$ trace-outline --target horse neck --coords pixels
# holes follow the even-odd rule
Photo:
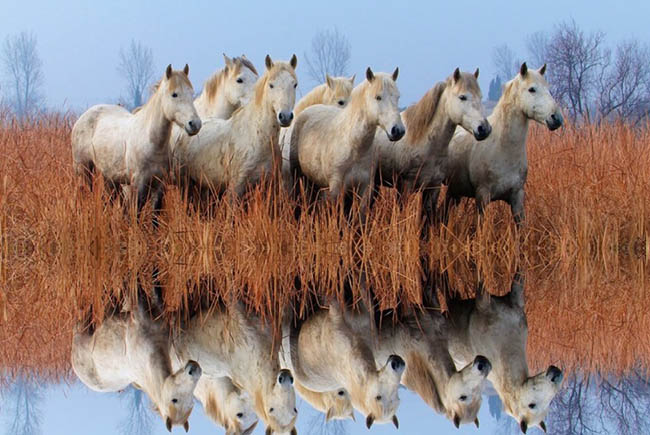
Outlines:
[[[167,355],[168,353],[161,350],[160,352],[155,352],[149,357],[146,365],[139,370],[138,380],[144,391],[149,395],[152,402],[160,408],[162,397],[162,388],[165,381],[171,374],[171,361]]]
[[[138,120],[144,123],[144,130],[147,131],[149,141],[158,149],[166,148],[169,142],[173,125],[173,122],[167,118],[162,109],[161,104],[161,97],[159,89],[150,99],[143,108],[135,115]]]
[[[372,145],[378,125],[377,120],[369,117],[366,109],[364,95],[367,89],[355,89],[348,105],[336,115],[340,121],[339,129],[337,129],[339,137],[344,137],[352,150],[362,152]],[[353,101],[356,99],[360,101]]]
[[[438,104],[434,115],[430,123],[426,137],[426,146],[431,154],[437,155],[446,154],[450,142],[456,129],[456,125],[451,119],[446,109],[447,105],[448,94],[443,91]]]
[[[324,97],[326,90],[327,84],[321,84],[313,89],[302,98],[298,102],[295,106],[294,111],[294,115],[297,116],[301,112],[311,105],[320,104],[324,104]]]
[[[493,356],[490,360],[492,363],[492,369],[488,378],[493,384],[503,403],[511,401],[517,394],[517,390],[525,381],[529,375],[525,352],[516,351],[505,351]]]
[[[219,83],[211,102],[207,92],[206,86],[200,96],[196,98],[194,103],[198,114],[201,119],[211,117],[222,119],[228,119],[238,107],[230,103],[230,101],[226,98],[224,89],[226,84],[225,79]]]
[[[267,97],[266,90],[264,90],[264,96],[257,102],[254,98],[240,110],[233,115],[233,123],[241,124],[254,135],[250,138],[252,143],[256,143],[259,146],[267,146],[272,141],[277,144],[280,128],[271,104]]]
[[[519,108],[515,101],[512,101],[512,91],[509,89],[504,92],[493,112],[488,118],[488,120],[492,126],[491,141],[495,146],[507,151],[511,155],[517,155],[526,156],[526,142],[529,120]]]

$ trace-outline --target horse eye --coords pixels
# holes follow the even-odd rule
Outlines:
[[[243,80],[242,78],[238,78],[236,81],[236,82],[241,84],[242,82],[243,84]]]
[[[338,391],[338,395],[340,396],[344,396],[345,392],[343,390],[339,390],[341,391]]]
[[[467,396],[465,395],[461,395],[460,398],[461,401],[465,401],[467,398]]]
[[[382,99],[383,98],[379,95],[375,97],[377,98],[376,99],[377,101],[381,101]]]
[[[241,412],[240,412],[236,414],[237,418],[241,419],[243,417],[243,413]]]
[[[536,405],[535,403],[531,403],[528,405],[530,409],[535,409]]]
[[[176,93],[172,93],[172,97],[175,98],[179,97],[178,96],[178,94]]]
[[[269,410],[269,413],[271,413],[275,410],[274,409],[272,406]]]
[[[344,101],[343,100],[339,100],[338,103],[338,105],[342,106],[344,105]]]
[[[381,401],[382,397],[381,395],[377,395],[376,398],[377,401]]]
[[[174,404],[178,402],[178,399],[174,398],[172,399],[172,403],[174,403]]]
[[[297,88],[297,84],[298,83],[294,84],[294,89]]]
[[[465,101],[467,100],[467,96],[466,95],[463,95],[459,96],[459,98],[461,101]]]
[[[529,92],[531,93],[535,93],[536,91],[537,90],[533,87],[531,87],[530,89],[529,87]]]
[[[294,407],[293,411],[294,409],[294,413],[297,413],[297,409]]]
[[[274,87],[274,85],[273,84],[269,84],[270,88],[273,89]]]

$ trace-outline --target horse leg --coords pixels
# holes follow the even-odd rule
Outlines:
[[[448,223],[451,208],[456,206],[460,203],[460,198],[455,196],[449,192],[449,189],[447,189],[443,202],[440,219],[444,225],[447,225]]]
[[[483,216],[485,208],[490,202],[490,194],[488,190],[483,188],[478,188],[475,195],[476,205],[478,213],[478,217],[479,223]]]
[[[76,163],[75,161],[74,167],[75,173],[83,178],[89,189],[92,193],[93,187],[93,178],[95,167],[94,163],[91,161],[83,163]]]
[[[152,195],[153,215],[153,219],[152,221],[154,228],[157,228],[159,224],[159,217],[161,212],[163,208],[164,194],[164,189],[163,184],[161,180],[157,179],[152,180]]]
[[[513,217],[518,228],[521,228],[525,222],[524,198],[525,194],[524,189],[519,189],[519,190],[512,192],[509,201]]]
[[[440,186],[436,187],[430,186],[423,189],[422,194],[422,221],[423,235],[427,233],[428,228],[432,226],[436,220],[437,203],[440,191]]]

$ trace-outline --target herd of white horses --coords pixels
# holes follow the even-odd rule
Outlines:
[[[282,340],[276,339],[268,324],[247,312],[242,304],[237,303],[198,310],[173,330],[159,317],[163,304],[160,291],[155,291],[152,304],[143,293],[136,308],[123,307],[107,317],[100,326],[90,330],[85,322],[80,322],[74,333],[71,358],[74,371],[86,386],[101,392],[121,391],[131,385],[145,392],[171,432],[173,425],[182,425],[189,431],[188,419],[196,397],[212,421],[225,429],[227,434],[251,434],[260,418],[266,426],[266,434],[279,433],[296,434],[296,392],[315,409],[325,414],[326,419],[355,419],[355,410],[363,415],[368,429],[375,423],[392,423],[398,429],[399,385],[404,386],[419,396],[428,406],[458,427],[465,423],[479,424],[478,416],[487,379],[491,382],[507,413],[516,419],[523,433],[535,425],[546,431],[544,419],[562,383],[563,373],[553,365],[535,375],[530,375],[526,355],[527,331],[522,278],[516,275],[509,293],[501,297],[490,296],[479,287],[475,299],[449,301],[447,316],[438,310],[416,310],[403,316],[397,324],[386,318],[380,321],[365,308],[354,310],[333,301],[303,319],[286,317],[283,321]],[[193,288],[207,294],[208,287]]]
[[[168,66],[147,104],[131,112],[118,105],[96,105],[87,110],[76,122],[72,131],[72,154],[75,171],[92,182],[92,174],[98,170],[113,189],[128,185],[137,198],[138,211],[151,196],[154,210],[161,210],[165,180],[170,178],[181,184],[240,196],[270,173],[280,170],[287,187],[293,191],[300,183],[323,190],[332,199],[354,192],[362,198],[363,210],[370,204],[372,187],[378,182],[406,191],[422,190],[424,219],[436,216],[446,219],[450,207],[464,197],[475,198],[479,214],[490,201],[503,200],[510,204],[515,222],[524,221],[524,189],[527,173],[526,141],[529,121],[534,120],[553,130],[563,125],[563,118],[544,78],[546,65],[535,71],[522,64],[519,73],[504,86],[503,93],[490,117],[484,117],[477,69],[473,74],[455,70],[447,79],[436,84],[416,103],[401,112],[398,107],[400,94],[397,86],[398,68],[391,74],[374,72],[368,67],[364,81],[353,87],[355,77],[327,77],[327,81],[304,96],[294,107],[297,84],[295,54],[288,63],[265,58],[265,72],[260,78],[252,63],[244,56],[232,59],[224,55],[226,66],[207,81],[201,94],[195,99],[187,64],[182,72]],[[443,209],[435,213],[442,184],[447,186]]]
[[[370,205],[375,182],[407,191],[423,192],[423,218],[448,216],[449,208],[463,197],[475,198],[479,213],[492,200],[508,201],[517,224],[524,222],[524,189],[527,173],[526,139],[530,119],[556,130],[564,121],[544,77],[546,65],[535,71],[522,64],[519,73],[504,86],[503,93],[490,117],[484,117],[478,74],[456,71],[433,87],[416,103],[399,112],[398,70],[384,74],[367,69],[364,80],[354,87],[355,77],[330,77],[294,105],[297,85],[295,54],[289,62],[266,59],[262,77],[245,56],[232,59],[224,55],[226,66],[211,77],[195,100],[187,64],[181,72],[168,67],[147,103],[131,112],[118,105],[91,106],[77,121],[72,130],[73,168],[92,184],[95,170],[118,192],[125,186],[136,196],[139,211],[150,197],[155,211],[161,209],[166,179],[215,192],[231,192],[239,197],[275,170],[291,192],[302,183],[323,191],[333,200],[353,192],[362,198],[364,207]],[[418,315],[395,328],[376,329],[375,340],[366,331],[374,329],[370,317],[331,304],[296,327],[286,324],[280,353],[264,325],[236,304],[193,319],[178,336],[153,319],[145,306],[127,307],[92,330],[80,328],[74,334],[72,360],[74,371],[87,386],[98,391],[118,391],[132,385],[145,391],[170,431],[175,424],[189,429],[188,419],[196,397],[209,416],[229,434],[250,434],[260,418],[266,426],[266,433],[296,433],[295,391],[330,419],[354,418],[354,409],[366,416],[366,424],[392,422],[397,428],[398,386],[402,384],[419,395],[433,409],[458,425],[477,421],[485,378],[492,382],[506,409],[524,431],[535,425],[545,430],[544,418],[563,378],[560,370],[552,366],[536,376],[529,375],[525,352],[527,332],[521,285],[516,284],[504,299],[479,295],[476,300],[460,302],[450,316]],[[435,210],[442,184],[448,187],[442,211]]]

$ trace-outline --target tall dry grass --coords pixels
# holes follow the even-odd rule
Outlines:
[[[432,228],[427,242],[420,240],[420,194],[413,194],[401,202],[392,190],[382,190],[363,229],[347,220],[339,206],[327,204],[314,213],[303,213],[298,221],[293,218],[294,207],[286,193],[267,184],[252,191],[244,204],[228,200],[218,203],[210,220],[190,212],[179,190],[169,186],[161,226],[154,232],[147,214],[138,222],[126,206],[109,202],[100,182],[92,192],[81,189],[71,167],[70,135],[72,116],[49,116],[22,125],[5,119],[0,125],[0,366],[11,372],[23,371],[56,380],[69,375],[69,350],[72,325],[92,308],[95,321],[101,321],[107,308],[123,297],[133,297],[138,276],[150,276],[153,269],[159,270],[169,319],[186,311],[196,293],[203,291],[224,299],[240,299],[275,325],[289,307],[306,308],[311,293],[339,297],[349,277],[366,276],[383,308],[422,303],[422,268],[445,273],[455,293],[471,298],[478,278],[495,294],[504,293],[517,266],[527,271],[527,310],[530,324],[529,357],[533,367],[554,364],[573,369],[625,372],[639,364],[650,367],[649,319],[646,281],[650,199],[650,127],[637,129],[621,124],[569,126],[556,133],[533,127],[529,139],[529,174],[526,203],[527,226],[518,233],[505,204],[491,204],[484,219],[477,224],[475,207],[468,201],[453,212],[448,226]],[[204,290],[186,284],[199,281],[209,275],[215,286]],[[353,280],[352,293],[361,298],[359,280]],[[311,285],[295,287],[296,278]]]

